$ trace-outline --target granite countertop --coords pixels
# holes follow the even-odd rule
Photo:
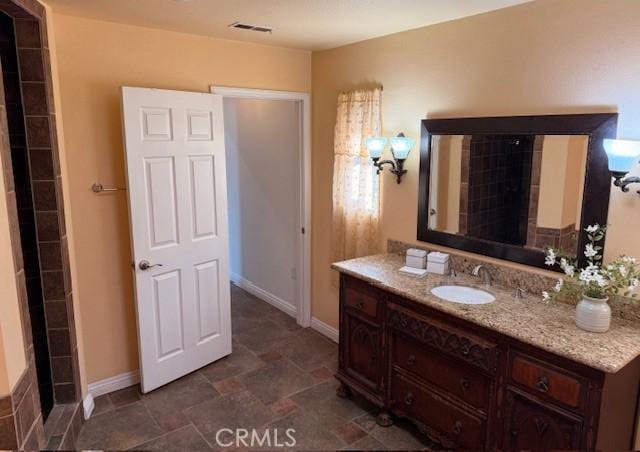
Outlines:
[[[397,270],[404,265],[404,257],[394,254],[380,254],[331,264],[333,269],[360,279],[380,288],[446,313],[527,343],[544,350],[608,373],[616,373],[640,354],[640,323],[613,317],[610,331],[606,333],[591,333],[578,329],[574,322],[574,306],[559,303],[548,306],[538,295],[529,294],[523,299],[514,299],[513,291],[497,286],[487,288],[478,284],[478,280],[466,274],[461,274],[454,278],[430,274],[423,278],[418,278],[401,274]],[[482,305],[462,305],[439,299],[429,292],[434,286],[453,283],[478,287],[491,293],[497,298],[493,303]]]

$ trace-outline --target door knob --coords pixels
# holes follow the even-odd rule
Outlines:
[[[152,265],[146,260],[141,260],[139,264],[139,268],[142,270],[147,270],[154,267],[161,267],[164,265],[160,264],[156,264]]]

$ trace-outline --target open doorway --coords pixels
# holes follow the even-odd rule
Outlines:
[[[309,96],[304,93],[213,87],[211,92],[223,95],[224,107],[229,217],[230,273],[233,282],[254,295],[296,318],[298,324],[304,327],[310,326],[309,265],[309,151]]]

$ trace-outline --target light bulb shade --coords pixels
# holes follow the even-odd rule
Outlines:
[[[616,173],[628,173],[640,157],[640,141],[623,140],[613,139],[604,139],[603,143],[605,151],[608,157],[609,171]]]
[[[399,160],[406,160],[415,142],[413,139],[406,137],[402,136],[392,137],[391,146],[394,157]]]
[[[370,137],[365,140],[365,145],[368,151],[371,158],[374,159],[379,159],[383,152],[387,143],[387,138],[380,136],[373,136],[375,137]]]

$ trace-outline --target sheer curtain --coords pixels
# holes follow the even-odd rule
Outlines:
[[[332,243],[334,260],[338,261],[379,252],[379,180],[372,161],[369,157],[364,142],[367,137],[382,134],[381,103],[381,88],[340,92],[338,99],[334,144],[333,201],[333,232]]]

